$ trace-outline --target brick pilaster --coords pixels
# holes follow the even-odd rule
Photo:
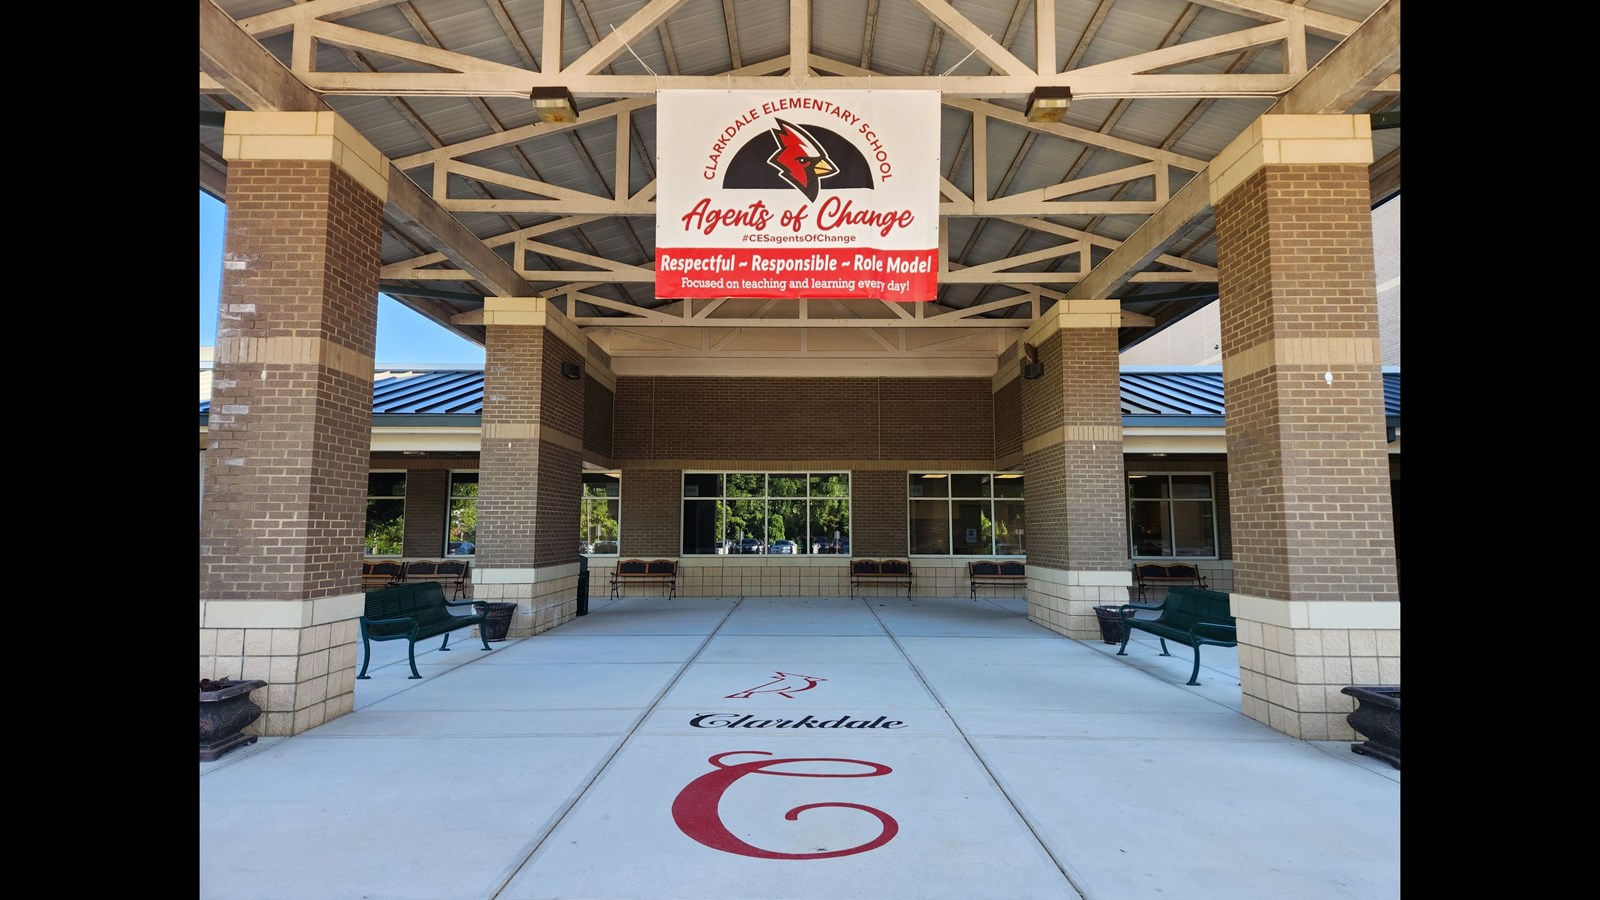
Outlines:
[[[486,340],[477,543],[474,581],[475,599],[519,603],[509,634],[515,638],[540,633],[576,616],[577,528],[581,499],[582,439],[584,428],[584,378],[570,380],[562,375],[563,365],[584,365],[586,338],[542,298],[487,298],[485,309]]]
[[[200,677],[267,680],[254,697],[264,714],[250,729],[265,735],[295,735],[352,709],[369,449],[381,223],[387,161],[332,113],[228,113],[223,154],[229,161],[224,268],[207,442],[200,547]]]
[[[1099,639],[1093,606],[1127,602],[1131,575],[1126,548],[1126,506],[1116,329],[1120,326],[1120,307],[1115,299],[1059,302],[1052,316],[1036,323],[1024,340],[1034,346],[1045,370],[1039,378],[1021,382],[1022,451],[1027,475],[1027,533],[1029,618],[1075,639]]]
[[[1239,625],[1243,711],[1283,733],[1303,738],[1341,740],[1353,737],[1345,718],[1355,704],[1339,690],[1352,683],[1399,683],[1399,621],[1388,463],[1384,425],[1368,169],[1373,154],[1366,116],[1265,116],[1213,161],[1211,189],[1218,222],[1219,281],[1234,563],[1233,609]]]

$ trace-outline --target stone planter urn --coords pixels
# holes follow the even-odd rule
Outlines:
[[[213,761],[235,748],[255,743],[259,736],[243,734],[242,730],[260,717],[262,710],[251,700],[250,691],[267,686],[264,680],[231,681],[225,678],[218,681],[200,679],[200,761]]]
[[[1389,762],[1395,769],[1400,769],[1400,712],[1401,686],[1376,685],[1358,686],[1343,687],[1342,693],[1354,697],[1358,704],[1357,709],[1346,716],[1347,721],[1354,730],[1368,739],[1351,745],[1351,750],[1357,754],[1374,756]]]

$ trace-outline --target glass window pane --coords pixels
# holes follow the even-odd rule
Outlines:
[[[1024,538],[1025,524],[1025,510],[1023,502],[1019,500],[996,500],[995,505],[995,523],[996,555],[1026,555],[1026,546]],[[1003,480],[1000,485],[1006,484]]]
[[[849,497],[849,473],[832,473],[830,474],[813,474],[810,479],[810,493],[812,497]]]
[[[953,474],[949,479],[951,497],[986,498],[991,496],[991,476],[986,473],[967,473],[963,474]]]
[[[763,552],[766,544],[766,500],[734,500],[728,502],[726,533],[728,538],[741,543],[741,552]]]
[[[580,543],[591,543],[603,541],[616,541],[619,537],[620,500],[599,499],[591,500],[586,499],[583,503],[580,520]]]
[[[1024,495],[1023,489],[1025,478],[1020,473],[998,473],[994,485],[994,497],[1020,498]]]
[[[404,501],[400,499],[367,499],[366,504],[366,517],[364,551],[366,555],[401,555],[403,551]]]
[[[774,474],[769,476],[769,495],[773,497],[806,497],[807,479],[803,474]]]
[[[811,501],[808,551],[821,554],[848,554],[850,545],[849,518],[849,502],[845,500],[826,499]]]
[[[941,473],[911,473],[908,482],[908,495],[913,498],[922,498],[945,497],[949,496],[948,475]]]
[[[454,498],[450,500],[447,544],[445,550],[446,555],[474,555],[476,550],[476,532],[477,500],[475,496],[468,498]],[[476,493],[478,485],[473,483],[468,486]]]
[[[951,552],[956,555],[993,555],[993,532],[990,503],[986,501],[957,500],[952,503],[954,518]]]
[[[1157,499],[1167,497],[1167,476],[1161,475],[1129,474],[1128,478],[1129,496],[1136,499],[1150,498]]]
[[[806,543],[807,536],[806,525],[806,501],[802,499],[776,499],[769,502],[769,538],[774,543],[785,540],[792,542],[794,553],[806,552],[809,548],[802,549],[801,545]],[[774,475],[773,482],[778,479]],[[799,483],[804,484],[803,478]]]
[[[723,496],[722,485],[722,475],[715,473],[685,473],[684,478],[684,497],[705,497],[714,498]]]
[[[368,478],[367,496],[372,497],[405,497],[406,472],[370,472]]]
[[[1131,552],[1136,557],[1171,556],[1171,546],[1168,536],[1167,520],[1169,503],[1162,501],[1139,501],[1130,504],[1129,513],[1132,545]]]
[[[1171,490],[1171,496],[1175,498],[1194,499],[1210,499],[1212,495],[1212,480],[1210,475],[1176,475],[1170,476]]]
[[[478,472],[453,472],[451,476],[450,497],[477,497],[479,477]]]
[[[699,500],[685,499],[683,503],[682,554],[715,554],[721,535],[722,503],[716,500]]]
[[[766,477],[764,473],[728,473],[726,481],[727,497],[766,497]]]
[[[1175,556],[1216,556],[1213,505],[1209,502],[1173,502],[1172,507]]]
[[[582,477],[583,485],[583,493],[585,497],[620,497],[620,477],[618,473],[604,472],[585,472]]]
[[[946,555],[950,553],[950,538],[949,503],[943,500],[912,500],[910,504],[911,513],[910,528],[910,552],[914,554],[935,554]]]

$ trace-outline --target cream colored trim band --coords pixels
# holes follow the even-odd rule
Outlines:
[[[1348,602],[1328,601],[1324,602],[1286,601],[1232,593],[1230,597],[1230,610],[1235,617],[1265,624],[1300,629],[1336,629],[1341,630],[1400,629],[1400,605],[1399,601]]]
[[[302,628],[352,619],[364,614],[364,594],[350,594],[303,600],[259,601],[228,601],[222,600],[200,601],[200,628]]]
[[[1210,199],[1213,206],[1265,165],[1371,164],[1374,158],[1369,115],[1267,115],[1259,118],[1216,156],[1208,166]]]
[[[382,201],[387,201],[387,179],[391,166],[382,153],[336,113],[331,111],[313,112],[253,112],[229,111],[225,114],[223,158],[230,161],[293,160],[328,161],[345,171]]]

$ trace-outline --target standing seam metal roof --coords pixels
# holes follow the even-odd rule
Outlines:
[[[1215,425],[1226,415],[1221,367],[1142,367],[1123,371],[1120,376],[1121,410],[1127,425],[1168,424]],[[427,371],[378,371],[374,386],[373,415],[481,415],[483,404],[483,371],[478,369]],[[1392,427],[1400,423],[1400,373],[1398,367],[1384,367],[1382,374],[1386,422]],[[202,400],[199,411],[202,417],[208,416],[210,400]],[[1172,418],[1158,423],[1148,417]]]

